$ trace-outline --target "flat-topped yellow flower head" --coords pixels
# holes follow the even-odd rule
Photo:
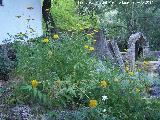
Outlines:
[[[91,108],[95,108],[97,105],[97,100],[90,100],[89,103],[89,107]]]
[[[48,43],[49,41],[49,39],[47,38],[45,38],[41,41],[44,43]]]
[[[144,61],[143,63],[144,65],[148,65],[150,63],[148,61]]]
[[[109,83],[104,80],[102,81],[100,81],[100,86],[104,88],[109,86]]]
[[[54,34],[53,37],[53,39],[59,39],[59,35],[58,34]]]
[[[129,71],[129,67],[127,65],[125,68],[126,73],[127,72]]]
[[[84,45],[84,48],[88,49],[90,47],[88,45]]]
[[[38,81],[37,80],[33,80],[31,81],[32,87],[32,88],[36,88],[38,85]]]
[[[94,47],[89,47],[89,51],[94,51]]]
[[[136,88],[136,92],[139,93],[140,91],[140,89]]]

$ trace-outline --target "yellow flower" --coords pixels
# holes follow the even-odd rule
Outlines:
[[[59,35],[58,34],[54,34],[53,37],[55,39],[59,39]]]
[[[117,82],[120,80],[117,78],[115,78],[114,81]]]
[[[125,67],[126,72],[130,71],[129,70],[129,67]]]
[[[110,85],[109,84],[109,83],[104,80],[100,82],[100,86],[104,88]]]
[[[94,108],[97,106],[97,100],[90,100],[89,103],[89,107]]]
[[[38,81],[36,80],[32,80],[31,83],[33,88],[36,88],[38,85]]]
[[[90,47],[88,45],[84,45],[84,48],[88,49]]]
[[[89,47],[89,51],[94,51],[94,47]]]
[[[48,43],[49,41],[49,39],[48,38],[44,38],[42,42],[44,43]]]
[[[136,88],[136,92],[139,93],[140,91],[140,89]]]
[[[148,61],[144,61],[143,63],[144,65],[148,65],[150,63]]]
[[[128,72],[129,75],[133,76],[134,74],[134,72]]]

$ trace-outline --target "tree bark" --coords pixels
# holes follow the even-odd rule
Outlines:
[[[46,25],[47,33],[48,34],[50,34],[53,35],[51,34],[56,33],[56,27],[55,29],[56,26],[53,18],[50,10],[51,10],[52,1],[50,0],[45,0],[43,1],[42,12],[44,21]]]

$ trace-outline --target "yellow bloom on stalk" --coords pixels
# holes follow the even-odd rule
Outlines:
[[[109,84],[109,83],[104,80],[102,81],[100,81],[100,86],[104,88],[110,85]]]
[[[134,72],[128,72],[129,75],[133,76],[134,74]]]
[[[32,88],[36,88],[38,85],[38,81],[37,80],[33,80],[31,81],[32,87]]]
[[[44,38],[42,42],[44,43],[48,43],[49,41],[49,39],[48,38]]]
[[[130,71],[129,70],[129,67],[125,67],[126,72]]]
[[[54,34],[53,37],[55,39],[59,39],[59,35],[58,34]]]
[[[136,92],[139,93],[140,91],[140,89],[136,88]]]
[[[88,45],[84,45],[84,48],[88,49],[90,47]]]
[[[89,107],[91,108],[95,108],[97,105],[97,100],[90,100],[89,103]]]
[[[144,65],[148,65],[150,63],[148,61],[144,61],[143,63]]]
[[[89,51],[94,51],[94,47],[89,47]]]

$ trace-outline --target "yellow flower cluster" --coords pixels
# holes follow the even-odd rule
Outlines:
[[[41,41],[44,43],[48,43],[49,41],[49,39],[47,38],[45,38]]]
[[[53,37],[53,39],[59,39],[59,35],[58,34],[54,34]]]
[[[125,68],[126,73],[127,72],[129,71],[129,67],[127,65]]]
[[[91,47],[87,45],[84,45],[84,48],[88,49],[90,52],[94,51],[94,47]]]
[[[36,88],[38,85],[38,81],[37,80],[33,80],[31,81],[32,87],[32,88]]]
[[[150,63],[148,61],[144,61],[143,63],[144,65],[148,65]]]
[[[89,103],[89,107],[91,108],[95,108],[97,105],[97,100],[90,100]]]
[[[104,88],[109,86],[109,83],[104,80],[102,81],[100,81],[100,86]]]
[[[140,89],[136,88],[136,92],[139,93],[140,91]]]

